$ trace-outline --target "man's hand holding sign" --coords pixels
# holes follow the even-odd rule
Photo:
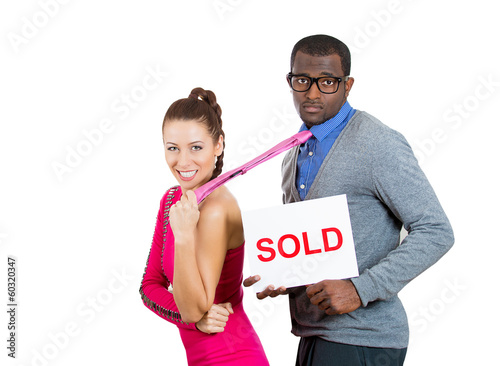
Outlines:
[[[361,301],[357,292],[354,286],[350,280],[324,280],[312,285],[306,285],[308,296],[312,304],[316,305],[328,315],[342,314],[354,311],[361,306]],[[275,297],[279,295],[287,294],[287,290],[283,285],[275,290],[274,285],[269,285],[262,291],[257,293],[257,298],[262,299],[269,297]],[[242,284],[246,287],[251,286],[260,280],[260,275],[247,277]]]
[[[260,274],[248,278],[243,282],[246,287],[254,285],[259,299],[286,294],[287,288],[306,285],[308,296],[312,304],[316,305],[327,314],[341,314],[355,310],[362,304],[352,282],[344,279],[358,276],[357,265],[346,197],[342,195],[315,200],[304,201],[288,205],[248,212],[243,215],[246,239],[247,255],[252,271]],[[317,214],[324,211],[323,215]]]

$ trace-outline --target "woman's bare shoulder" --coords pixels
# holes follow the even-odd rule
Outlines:
[[[236,211],[240,211],[236,198],[232,194],[225,186],[221,186],[209,195],[200,205],[200,214],[212,214],[225,215],[232,214]]]
[[[244,238],[241,212],[236,199],[226,187],[222,186],[217,189],[213,192],[204,200],[200,206],[200,220],[203,220],[205,224],[205,228],[212,230],[216,227],[223,227],[227,235],[227,249],[233,249],[239,246],[244,242]]]

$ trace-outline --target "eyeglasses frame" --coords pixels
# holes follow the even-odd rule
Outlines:
[[[335,94],[338,90],[341,82],[343,81],[347,81],[348,80],[350,76],[337,77],[335,76],[323,76],[316,78],[310,77],[306,75],[302,74],[294,74],[291,72],[286,75],[290,88],[296,92],[305,92],[309,90],[310,90],[311,86],[315,83],[319,91],[324,94]],[[330,78],[337,79],[338,83],[337,85],[337,89],[333,92],[323,92],[319,86],[318,80],[323,78]],[[293,88],[291,80],[292,78],[297,76],[300,76],[305,77],[311,80],[311,82],[306,90],[302,90],[300,91]]]

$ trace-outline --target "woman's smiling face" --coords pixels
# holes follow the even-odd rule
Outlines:
[[[215,144],[207,129],[204,124],[194,120],[173,120],[166,123],[164,127],[163,134],[166,161],[172,173],[181,187],[183,192],[196,189],[209,181],[212,176],[215,165],[215,161],[217,156],[221,155],[223,148],[223,138],[221,135]]]

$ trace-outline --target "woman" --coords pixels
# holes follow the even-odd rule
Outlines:
[[[188,98],[178,100],[171,105],[165,116],[162,128],[166,162],[179,185],[168,190],[161,201],[152,245],[140,290],[144,304],[161,317],[177,325],[185,348],[189,365],[269,365],[260,342],[243,309],[242,302],[243,291],[241,286],[244,249],[243,229],[240,210],[235,199],[225,186],[218,187],[198,206],[193,190],[221,174],[225,146],[220,107],[213,92],[199,88],[194,88]],[[172,284],[172,291],[167,290]]]

